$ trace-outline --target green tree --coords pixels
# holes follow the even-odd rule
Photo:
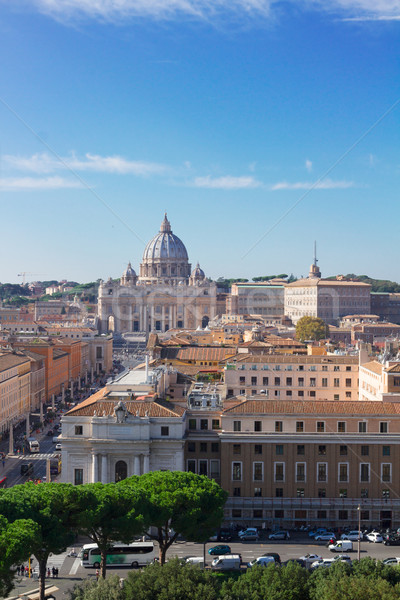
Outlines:
[[[101,577],[98,582],[93,579],[87,579],[76,585],[74,587],[69,593],[70,600],[125,600],[126,596],[125,592],[120,582],[118,575],[114,575],[105,579]]]
[[[27,519],[20,519],[13,522],[9,523],[5,517],[0,515],[0,596],[3,597],[7,596],[14,586],[13,582],[15,574],[15,566],[28,559],[31,553],[30,550],[34,543],[35,538],[38,533],[38,527],[34,521]]]
[[[72,516],[76,507],[76,487],[70,484],[46,483],[36,485],[28,482],[22,485],[18,485],[3,491],[0,496],[0,514],[4,514],[10,522],[15,522],[20,519],[32,519],[36,525],[36,534],[27,549],[37,558],[39,569],[39,588],[40,600],[45,600],[45,584],[47,561],[50,554],[58,554],[64,551],[68,545],[72,543],[75,537],[71,524]]]
[[[301,341],[310,340],[319,340],[328,337],[329,333],[329,329],[323,320],[317,317],[304,316],[297,322],[296,329],[296,338]]]
[[[145,517],[147,506],[145,493],[132,481],[131,486],[123,486],[119,484],[105,484],[99,483],[87,484],[78,488],[80,510],[77,514],[75,524],[77,530],[91,539],[98,546],[100,553],[100,563],[101,575],[104,579],[106,572],[106,565],[107,553],[112,542],[121,541],[127,543],[132,542],[134,536],[143,532],[147,522]],[[137,477],[132,479],[137,481]]]
[[[223,508],[227,498],[227,493],[213,480],[206,477],[187,472],[173,471],[154,471],[133,479],[128,479],[118,484],[130,486],[132,480],[134,485],[139,485],[147,494],[149,505],[149,524],[157,529],[157,534],[152,536],[159,544],[159,562],[164,565],[167,550],[181,533],[187,541],[205,542],[208,538],[220,525],[223,519]]]
[[[309,572],[297,563],[292,562],[287,565],[280,567],[271,564],[266,567],[260,566],[254,566],[236,580],[229,579],[223,584],[221,598],[223,600],[247,600],[251,598],[251,600],[308,600],[308,584]]]
[[[180,560],[176,558],[162,566],[158,563],[148,566],[140,572],[130,572],[125,582],[124,589],[126,599],[155,600],[162,598],[162,600],[219,600],[220,581],[213,573],[205,571],[194,565],[182,564]]]

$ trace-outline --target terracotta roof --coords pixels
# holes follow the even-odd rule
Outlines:
[[[228,356],[232,356],[236,353],[236,349],[232,348],[192,346],[191,347],[181,348],[163,348],[161,352],[161,358],[169,359],[175,359],[185,361],[195,360],[198,361],[222,361]]]
[[[23,356],[11,353],[0,354],[0,372],[14,367],[22,364],[29,361],[29,359],[27,356]]]
[[[314,355],[303,355],[281,354],[262,354],[264,355],[243,353],[236,355],[227,361],[231,362],[234,360],[239,363],[244,363],[278,364],[281,365],[285,364],[300,365],[318,365],[322,364],[326,365],[330,364],[335,365],[345,364],[344,365],[358,364],[358,356]]]
[[[400,371],[400,363],[397,364],[389,368],[388,371],[390,373],[399,373]]]
[[[382,364],[376,361],[372,361],[361,365],[361,367],[380,375],[382,374]]]
[[[392,402],[366,401],[303,401],[291,400],[280,401],[264,399],[258,400],[247,400],[233,407],[223,411],[223,415],[235,415],[239,414],[244,415],[265,414],[274,415],[278,414],[283,415],[289,415],[306,414],[314,416],[327,415],[346,415],[350,416],[369,415],[393,415],[397,417],[400,413],[400,403]]]
[[[144,400],[144,395],[134,400],[128,400],[122,399],[129,413],[141,417],[150,416],[148,417],[175,418],[180,418],[185,412],[186,408],[161,400]],[[66,416],[94,416],[95,411],[98,416],[112,416],[114,413],[114,408],[121,398],[117,397],[111,397],[107,396],[107,390],[104,388],[66,413]]]

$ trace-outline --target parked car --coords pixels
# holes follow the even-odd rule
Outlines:
[[[54,432],[51,428],[49,431],[48,429],[47,436],[49,436],[49,437],[54,435]]]
[[[262,566],[267,566],[270,564],[276,564],[274,557],[270,556],[261,556],[248,563],[248,568],[252,568],[252,567],[257,565]]]
[[[331,552],[351,552],[354,550],[353,546],[353,542],[350,540],[339,540],[334,543],[329,545],[328,547]]]
[[[341,540],[346,540],[355,541],[362,540],[363,538],[363,534],[361,531],[353,530],[348,532],[341,535]]]
[[[383,538],[381,534],[379,533],[374,532],[367,534],[366,537],[369,542],[377,543],[381,543],[383,542]]]
[[[383,564],[388,565],[396,565],[400,564],[400,558],[398,557],[389,557],[391,558],[384,559],[382,562]]]
[[[324,532],[326,533],[319,534],[314,537],[314,540],[317,541],[330,541],[331,539],[335,540],[336,538],[335,534],[332,532]]]
[[[351,557],[346,554],[338,554],[340,555],[336,555],[333,560],[336,562],[337,561],[345,562],[350,563],[351,563]]]
[[[322,534],[328,531],[327,530],[326,528],[319,528],[315,530],[313,530],[308,533],[309,537],[314,537],[317,535]]]
[[[224,556],[219,556],[212,561],[211,565],[211,569],[217,571],[222,571],[239,570],[242,562],[241,555],[237,554],[229,554]]]
[[[273,533],[268,536],[268,539],[273,540],[281,540],[290,539],[290,535],[288,531],[284,530],[282,530]]]
[[[222,541],[227,542],[232,540],[232,535],[230,531],[225,529],[222,529],[209,538],[209,541],[215,541],[219,542]]]
[[[323,558],[313,562],[310,567],[312,570],[321,567],[328,567],[332,565],[334,561],[334,559],[332,558],[325,559]]]
[[[384,545],[391,546],[399,546],[400,544],[400,536],[396,535],[397,536],[388,535],[384,540]]]
[[[62,445],[61,443],[57,443],[55,447],[56,452],[57,451],[61,451],[62,449]]]
[[[218,555],[231,554],[231,550],[230,546],[226,545],[218,545],[209,549],[208,552],[211,555]]]
[[[238,536],[240,540],[257,540],[259,536],[258,531],[256,528],[247,528],[238,532]]]
[[[268,556],[273,557],[277,563],[281,564],[281,559],[279,554],[274,552],[268,552],[262,555],[266,557]]]
[[[298,558],[303,562],[306,567],[310,567],[315,561],[322,560],[322,557],[317,554],[309,553],[305,555]]]

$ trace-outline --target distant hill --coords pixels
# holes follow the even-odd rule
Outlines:
[[[388,280],[375,279],[365,275],[346,274],[343,279],[349,279],[358,281],[372,285],[371,291],[385,293],[383,292],[396,293],[400,293],[400,284],[396,282]],[[337,276],[332,276],[325,279],[335,280]]]

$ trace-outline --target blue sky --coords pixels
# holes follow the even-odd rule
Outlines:
[[[399,136],[400,112],[400,5],[397,0],[147,0],[0,0],[0,128],[0,179],[3,257],[0,281],[19,281],[18,272],[32,272],[26,280],[64,278],[80,281],[119,276],[130,259],[137,272],[145,244],[157,231],[166,209],[174,231],[185,243],[192,265],[199,261],[209,277],[249,277],[285,272],[297,275],[307,274],[316,238],[322,275],[351,272],[400,281],[400,263],[397,259],[400,169]]]

